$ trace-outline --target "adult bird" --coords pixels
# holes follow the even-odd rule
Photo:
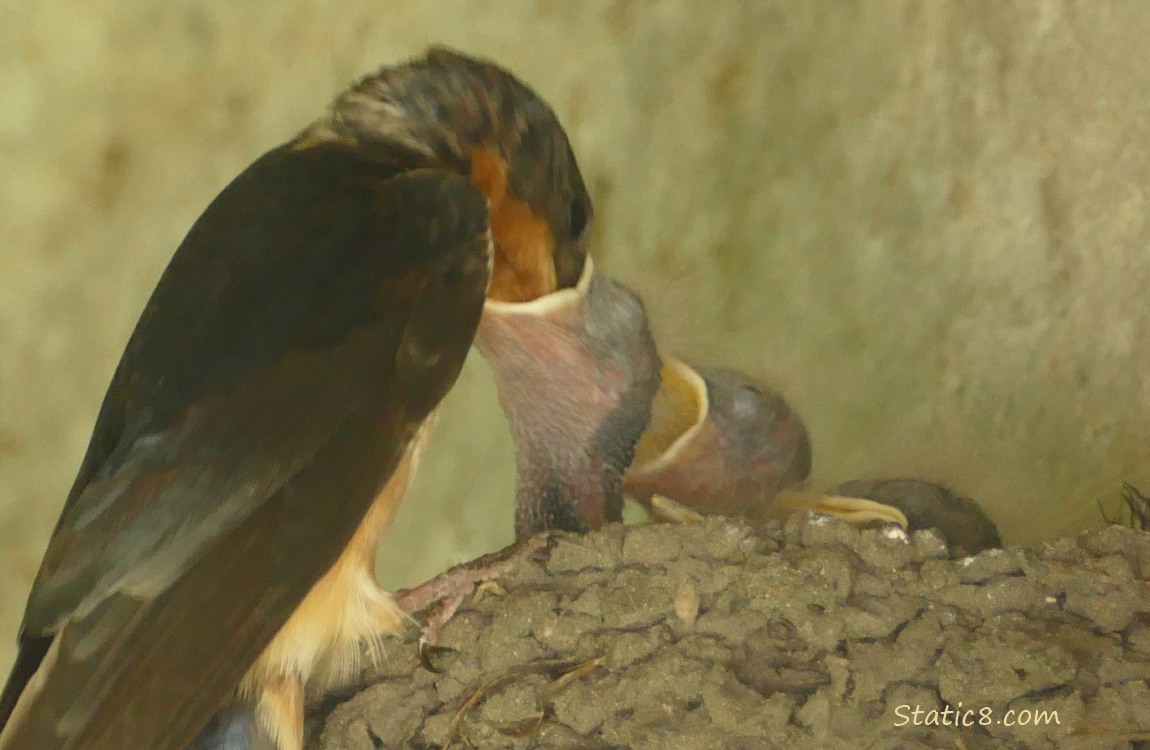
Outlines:
[[[406,489],[440,400],[454,382],[474,336],[486,297],[516,303],[574,285],[581,276],[591,205],[565,134],[551,109],[524,84],[498,66],[437,48],[420,59],[379,71],[338,96],[326,114],[294,138],[257,159],[216,197],[187,234],[148,302],[108,388],[89,446],[28,599],[15,667],[0,698],[1,750],[175,750],[195,746],[301,748],[304,688],[351,671],[363,645],[400,629],[405,615],[372,576],[375,548]],[[195,739],[215,716],[238,705],[251,708],[247,729]]]

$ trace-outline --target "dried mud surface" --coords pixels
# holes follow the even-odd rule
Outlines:
[[[614,526],[593,535],[557,538],[547,560],[525,562],[500,581],[506,593],[485,596],[464,607],[444,632],[441,643],[456,650],[443,655],[438,676],[419,668],[412,644],[389,643],[387,663],[370,675],[368,686],[336,706],[317,726],[310,750],[349,750],[457,748],[567,750],[749,750],[761,748],[1133,748],[1150,735],[1150,536],[1115,525],[1033,549],[1006,549],[952,562],[943,543],[929,531],[907,536],[894,529],[859,531],[832,519],[815,517],[756,527],[721,519],[679,526]],[[967,711],[970,728],[929,724],[929,711],[949,705]],[[1058,712],[1040,727],[1028,711]],[[915,727],[912,710],[923,711]]]

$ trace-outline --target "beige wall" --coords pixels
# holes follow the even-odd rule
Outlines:
[[[567,125],[598,207],[597,229],[600,264],[645,293],[658,332],[674,351],[765,375],[789,393],[815,437],[817,484],[871,474],[916,475],[948,482],[982,500],[1012,542],[1031,542],[1098,522],[1095,500],[1112,502],[1122,479],[1149,482],[1150,387],[1146,380],[1150,283],[1146,219],[1150,181],[1150,4],[1141,1],[896,2],[668,0],[664,2],[314,1],[0,0],[0,616],[0,669],[7,663],[24,596],[86,441],[105,383],[154,280],[190,223],[219,188],[257,155],[302,127],[351,78],[438,41],[494,57],[520,73],[551,101]],[[454,393],[425,471],[387,544],[386,581],[405,584],[508,539],[511,514],[511,448],[485,364],[475,360]]]

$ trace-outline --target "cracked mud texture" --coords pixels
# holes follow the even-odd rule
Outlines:
[[[412,643],[390,644],[387,663],[367,677],[367,687],[334,708],[309,746],[310,750],[365,750],[401,748],[712,750],[773,748],[1123,748],[1150,737],[1150,536],[1114,525],[1037,548],[996,550],[952,562],[944,544],[930,531],[907,536],[897,529],[856,530],[834,519],[806,516],[782,525],[750,526],[722,519],[678,526],[614,526],[584,537],[559,537],[546,561],[524,563],[500,581],[507,593],[486,596],[461,611],[445,630],[440,644],[458,649],[443,656],[439,676],[418,668]],[[972,727],[912,725],[910,710],[941,710],[947,704],[970,711]],[[1058,723],[1022,726],[1000,723],[1011,709],[1018,724],[1034,711],[1057,712]],[[986,708],[991,726],[976,726]]]

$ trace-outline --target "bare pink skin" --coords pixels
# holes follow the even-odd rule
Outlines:
[[[660,364],[641,301],[628,288],[595,273],[589,259],[578,285],[526,303],[487,302],[476,340],[479,348],[494,370],[500,399],[517,445],[516,544],[504,551],[458,566],[415,588],[396,593],[396,600],[408,613],[425,612],[419,651],[425,666],[434,669],[429,656],[443,626],[477,585],[497,578],[523,557],[537,555],[547,547],[547,536],[538,533],[551,530],[584,532],[621,519],[623,472],[632,459],[634,446],[649,419],[651,401],[658,386]]]
[[[696,393],[699,403],[656,402],[656,409],[691,410],[686,421],[687,429],[655,456],[645,456],[630,467],[625,478],[627,493],[647,505],[653,495],[660,495],[696,511],[754,518],[771,516],[778,491],[797,485],[809,475],[811,464],[811,444],[804,424],[787,402],[774,390],[734,370],[722,368],[692,368],[680,362],[667,361],[684,389]],[[668,416],[656,413],[655,424]]]
[[[528,303],[487,303],[477,336],[477,345],[494,370],[500,399],[516,444],[518,473],[516,531],[518,539],[546,530],[588,531],[621,519],[624,470],[632,460],[634,446],[649,420],[651,401],[658,387],[660,362],[647,325],[643,304],[632,291],[605,276],[594,274],[590,260],[577,287],[560,291]]]

